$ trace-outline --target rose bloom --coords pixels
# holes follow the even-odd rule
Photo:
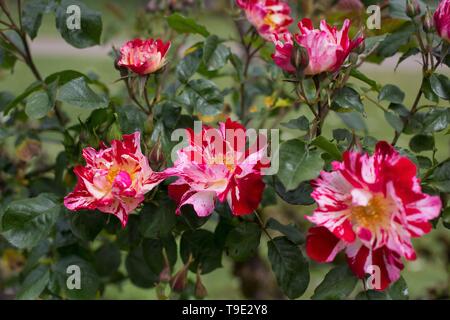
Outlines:
[[[437,33],[439,34],[439,36],[448,42],[450,42],[450,0],[444,0],[440,2],[440,3],[434,14],[434,21]]]
[[[120,50],[120,58],[118,62],[119,66],[127,68],[133,72],[140,75],[146,75],[157,71],[166,65],[166,56],[171,44],[169,40],[165,45],[160,39],[153,40],[153,39],[144,40],[138,39],[133,40],[129,41],[122,46]]]
[[[260,35],[267,40],[271,41],[271,34],[282,34],[287,32],[287,27],[291,24],[293,20],[290,16],[291,11],[288,4],[279,0],[236,0],[237,5],[245,11],[247,19],[257,30]]]
[[[440,197],[425,194],[421,191],[420,180],[416,177],[417,169],[413,162],[400,154],[386,142],[378,142],[373,156],[356,152],[345,152],[343,162],[333,162],[331,172],[322,172],[319,178],[313,182],[314,191],[312,195],[318,206],[313,215],[306,218],[318,226],[309,229],[306,244],[306,250],[309,257],[319,262],[331,262],[340,250],[345,250],[348,263],[352,271],[360,278],[380,270],[379,286],[373,289],[383,290],[391,283],[398,279],[403,268],[402,257],[414,261],[416,255],[410,239],[429,233],[432,227],[428,221],[437,217],[441,209]]]
[[[227,201],[234,215],[251,214],[259,205],[265,185],[262,180],[261,173],[263,155],[265,147],[259,149],[255,146],[248,149],[245,146],[246,129],[240,124],[227,119],[225,123],[219,123],[219,129],[203,126],[201,132],[195,132],[191,129],[187,130],[189,145],[178,151],[174,167],[166,170],[166,174],[179,177],[176,181],[169,185],[169,195],[177,204],[177,214],[180,214],[180,208],[188,204],[192,205],[198,216],[204,217],[210,215],[215,207],[216,200],[222,202]],[[261,138],[258,145],[262,144]]]
[[[304,72],[305,75],[316,75],[325,72],[335,72],[341,67],[352,50],[360,45],[364,38],[361,36],[355,39],[351,40],[348,34],[349,33],[350,21],[346,19],[341,30],[328,25],[325,20],[321,20],[320,29],[314,29],[311,19],[304,18],[298,25],[301,33],[292,35],[274,35],[272,39],[275,45],[275,52],[272,56],[273,60],[279,67],[288,72],[295,72],[295,68],[291,63],[291,59],[292,51],[294,47],[293,43],[294,39],[298,44],[306,49],[309,57],[309,63]]]
[[[64,204],[70,210],[92,210],[97,209],[103,212],[112,214],[119,218],[124,228],[129,215],[144,199],[144,194],[150,191],[164,179],[164,174],[153,172],[149,165],[147,158],[142,154],[140,144],[140,132],[129,135],[123,135],[123,141],[112,140],[111,147],[104,146],[103,142],[99,152],[90,147],[83,149],[83,156],[86,162],[86,166],[78,166],[74,168],[74,172],[78,178],[78,182],[73,192],[65,197]]]

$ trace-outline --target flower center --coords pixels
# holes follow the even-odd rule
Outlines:
[[[235,158],[231,155],[227,155],[225,156],[221,154],[222,155],[217,155],[212,158],[209,162],[210,165],[218,164],[222,164],[226,166],[229,171],[234,171],[236,167],[236,162]]]
[[[366,206],[356,206],[352,207],[351,212],[351,217],[357,224],[366,228],[373,231],[378,228],[385,228],[389,226],[390,219],[392,208],[392,202],[388,199],[387,199],[382,195],[374,195],[369,201]]]
[[[120,171],[120,169],[115,167],[114,167],[110,169],[108,173],[107,178],[108,182],[112,184],[114,181],[117,175]]]

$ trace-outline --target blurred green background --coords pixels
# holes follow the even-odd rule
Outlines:
[[[112,45],[119,47],[123,41],[135,35],[136,17],[141,16],[147,1],[129,1],[87,0],[88,6],[102,12],[104,26],[103,37],[107,45],[83,50],[74,49],[63,41],[54,25],[54,17],[50,15],[45,16],[39,35],[34,41],[32,48],[35,61],[43,75],[66,69],[72,69],[87,73],[92,72],[100,76],[102,81],[108,84],[113,93],[123,90],[121,82],[115,83],[119,76],[108,53]],[[444,287],[450,280],[450,267],[445,256],[449,247],[450,239],[449,232],[438,225],[438,230],[420,239],[414,240],[414,245],[419,252],[417,261],[407,262],[405,270],[402,274],[408,284],[411,298],[419,298],[427,296],[428,290]],[[405,103],[408,107],[413,101],[421,82],[421,67],[415,58],[410,59],[401,65],[395,73],[394,68],[398,57],[386,60],[382,65],[364,64],[361,70],[381,84],[394,83],[406,93]],[[208,299],[242,299],[238,279],[232,276],[232,263],[224,257],[224,267],[204,276],[203,280],[208,292]],[[231,18],[226,15],[212,12],[194,12],[197,21],[203,24],[212,32],[226,39],[235,35]],[[369,130],[369,134],[379,139],[392,140],[393,130],[386,122],[382,112],[369,101],[365,101],[367,116],[366,120]],[[17,63],[12,75],[0,73],[0,88],[18,94],[35,80],[25,65]],[[120,299],[155,299],[156,295],[153,289],[140,289],[127,282],[120,287],[111,286],[106,289],[105,298]],[[326,272],[330,269],[331,265],[318,265],[311,263],[311,282],[307,292],[302,298],[309,298]],[[436,140],[439,151],[437,157],[441,160],[450,156],[450,136],[443,132],[436,135]],[[344,126],[339,118],[331,115],[325,126],[325,135],[330,136],[333,129]],[[49,137],[45,149],[49,157],[55,156],[62,148],[61,144]],[[69,112],[73,120],[87,116],[87,112],[77,108],[71,108]],[[301,219],[306,213],[300,207],[288,206],[287,210],[293,210]],[[399,146],[407,146],[410,137],[403,135],[399,142]],[[285,120],[298,117],[299,113],[290,112]],[[267,210],[275,214],[279,207],[271,207]],[[450,75],[449,68],[444,68],[440,72]],[[266,249],[264,240],[262,242],[261,251]],[[195,43],[195,36],[190,42]],[[308,227],[306,221],[304,230]],[[430,156],[432,152],[424,154]]]

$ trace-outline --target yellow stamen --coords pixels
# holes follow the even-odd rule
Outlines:
[[[388,199],[387,199],[382,195],[374,195],[373,197],[366,206],[356,206],[351,209],[351,216],[353,220],[357,225],[362,226],[372,231],[374,231],[379,228],[387,228],[389,225],[392,209],[392,202]]]

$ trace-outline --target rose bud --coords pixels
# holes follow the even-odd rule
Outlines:
[[[420,5],[417,0],[407,0],[406,3],[406,13],[408,17],[413,18],[419,15],[420,15],[421,12]]]
[[[136,39],[129,41],[120,48],[120,58],[117,64],[120,67],[125,67],[136,74],[143,75],[154,73],[163,68],[166,64],[166,56],[171,44],[170,41],[164,43],[159,39],[154,40],[152,39],[145,40]]]
[[[444,0],[440,2],[440,3],[434,14],[434,24],[437,32],[441,38],[450,43],[450,0]]]
[[[423,18],[423,30],[427,33],[433,33],[435,30],[434,22],[432,13],[431,12],[428,8]]]
[[[171,280],[170,282],[172,290],[176,292],[183,292],[187,285],[188,266],[183,266],[183,268],[179,271],[177,273]]]
[[[294,47],[292,56],[291,57],[291,63],[297,71],[297,75],[303,74],[303,70],[308,67],[309,63],[309,58],[308,51],[303,46],[299,45],[296,43],[294,43]]]
[[[205,286],[203,284],[201,280],[200,273],[199,269],[197,272],[196,278],[195,289],[195,297],[199,299],[204,299],[207,295],[207,290]]]

